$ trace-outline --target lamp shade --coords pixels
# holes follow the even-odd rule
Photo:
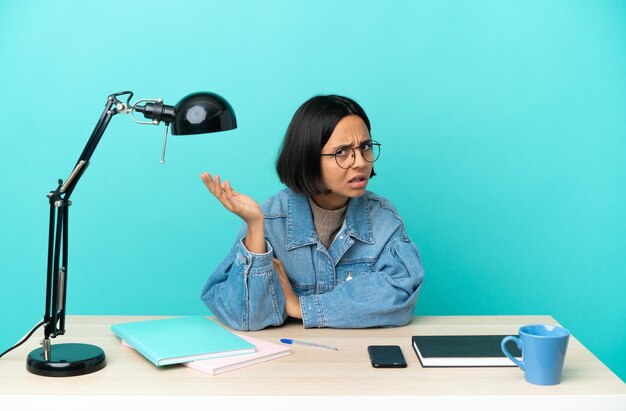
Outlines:
[[[224,98],[217,94],[209,92],[197,92],[188,95],[181,100],[175,107],[175,111],[174,120],[172,124],[172,134],[177,135],[183,135],[209,133],[230,130],[237,127],[235,114],[233,108]]]

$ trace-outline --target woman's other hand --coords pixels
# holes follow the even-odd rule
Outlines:
[[[294,291],[291,285],[281,261],[275,258],[273,260],[274,267],[279,277],[280,282],[282,287],[285,298],[285,309],[287,314],[291,317],[302,319],[302,314],[300,305],[299,300]]]

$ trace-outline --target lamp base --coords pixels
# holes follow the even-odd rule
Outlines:
[[[30,352],[27,358],[27,370],[32,373],[38,375],[52,377],[64,377],[84,375],[98,371],[105,367],[106,363],[105,354],[102,349],[94,345],[74,343],[66,343],[64,344],[56,344],[51,346],[50,358],[48,361],[44,360],[43,348],[39,348]]]

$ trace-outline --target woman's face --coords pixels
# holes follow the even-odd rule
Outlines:
[[[348,115],[339,121],[329,139],[322,149],[320,154],[333,154],[343,148],[351,155],[350,148],[354,148],[354,163],[346,169],[339,166],[333,156],[321,156],[321,175],[326,188],[330,193],[323,193],[313,197],[314,201],[321,207],[328,209],[337,209],[343,207],[350,198],[355,198],[364,194],[372,169],[372,164],[364,159],[359,149],[360,145],[371,140],[367,127],[363,120],[357,115]]]

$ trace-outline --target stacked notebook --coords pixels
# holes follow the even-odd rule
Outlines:
[[[176,364],[181,364],[206,373],[214,375],[277,358],[290,354],[289,348],[281,345],[266,342],[255,338],[236,334],[208,319],[201,316],[191,316],[116,324],[111,327],[112,331],[122,340],[123,344],[136,350],[157,366]]]
[[[420,362],[423,367],[483,367],[516,366],[501,350],[501,342],[505,335],[423,335],[419,336],[412,336],[412,345]],[[515,344],[506,345],[510,353],[520,361],[522,353]]]

